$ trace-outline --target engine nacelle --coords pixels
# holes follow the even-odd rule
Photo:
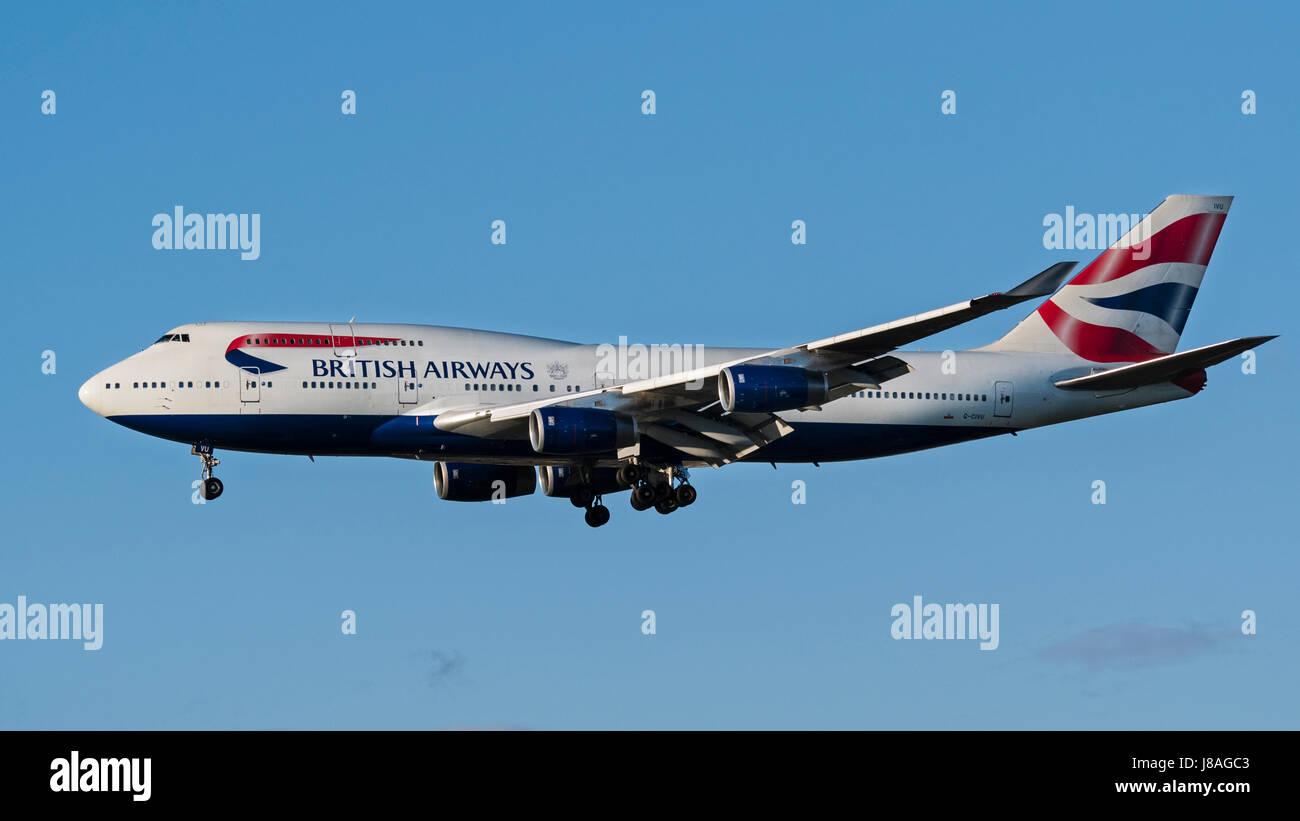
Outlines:
[[[549,497],[570,497],[575,489],[582,486],[578,468],[571,466],[547,466],[540,466],[540,481],[542,493]],[[594,468],[592,490],[596,495],[615,493],[627,489],[631,486],[618,480],[618,468]]]
[[[718,379],[719,399],[724,410],[728,412],[777,412],[826,403],[829,394],[828,381],[826,374],[788,366],[737,365],[721,369]]]
[[[552,455],[572,455],[613,451],[637,443],[637,430],[635,420],[607,410],[563,407],[546,407],[534,410],[529,419],[529,435],[532,446],[537,453]]]
[[[434,479],[435,489],[440,499],[451,501],[487,501],[493,499],[493,493],[499,488],[504,492],[496,498],[508,498],[533,494],[536,488],[536,474],[532,466],[517,466],[465,463],[436,462],[434,466]]]

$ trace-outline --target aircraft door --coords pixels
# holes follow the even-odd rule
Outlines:
[[[260,402],[260,370],[256,368],[240,368],[239,373],[239,393],[241,403],[255,403]]]
[[[408,404],[412,404],[418,402],[418,390],[419,384],[415,377],[401,375],[398,380],[399,403]]]
[[[356,346],[352,326],[348,324],[329,324],[334,356],[339,357],[356,357]]]
[[[1011,382],[999,381],[995,383],[995,404],[993,414],[996,417],[1011,417],[1013,409],[1013,385]]]

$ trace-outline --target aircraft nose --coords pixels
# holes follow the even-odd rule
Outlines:
[[[102,416],[102,395],[101,390],[98,386],[101,375],[97,374],[89,379],[79,388],[78,395],[79,400],[88,408],[94,412]]]

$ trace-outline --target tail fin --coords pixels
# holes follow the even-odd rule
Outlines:
[[[1233,198],[1226,196],[1172,195],[1012,330],[987,349],[1074,354],[1091,362],[1139,362],[1174,352]]]

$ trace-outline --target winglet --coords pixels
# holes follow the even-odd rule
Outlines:
[[[1063,285],[1075,267],[1079,264],[1077,260],[1056,263],[1007,292],[1006,296],[1027,298],[1044,297],[1053,294]]]
[[[1050,296],[1062,286],[1078,263],[1077,261],[1065,261],[1051,266],[1006,292],[994,293],[972,300],[972,304],[996,310],[1003,309],[1028,300]]]

